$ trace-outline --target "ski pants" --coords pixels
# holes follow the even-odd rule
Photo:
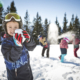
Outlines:
[[[61,54],[61,62],[64,62],[64,57],[67,55],[65,54]]]
[[[7,76],[8,80],[33,80],[33,77],[30,65],[28,64],[26,64],[17,69],[17,75],[16,77],[15,70],[9,70],[7,67]]]
[[[49,57],[49,47],[47,48],[43,47],[42,54],[43,57],[46,49],[47,51],[47,52],[46,56]]]
[[[61,52],[61,62],[64,62],[64,57],[65,57],[67,53],[67,49],[65,48],[60,48]]]
[[[77,50],[80,48],[74,48],[74,56],[77,57],[78,57],[77,54]]]

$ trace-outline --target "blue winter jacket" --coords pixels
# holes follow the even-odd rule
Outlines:
[[[5,64],[6,64],[6,66],[9,70],[12,70],[16,68],[18,68],[21,67],[22,65],[25,65],[26,63],[29,63],[29,53],[28,53],[28,49],[30,50],[30,49],[33,50],[36,47],[36,44],[34,43],[33,44],[29,42],[28,44],[25,42],[24,42],[22,47],[15,45],[14,40],[13,40],[13,37],[8,37],[8,38],[6,38],[3,40],[3,42],[2,42],[2,47],[1,47],[1,50],[5,60]],[[29,47],[27,45],[29,45],[29,43],[30,43],[30,46]],[[26,47],[28,47],[28,49]],[[31,44],[32,44],[32,45]]]

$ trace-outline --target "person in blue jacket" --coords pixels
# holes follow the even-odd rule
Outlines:
[[[33,80],[33,76],[30,64],[30,62],[28,50],[33,50],[36,46],[35,42],[31,40],[30,35],[26,32],[28,31],[22,30],[22,20],[20,16],[18,14],[14,13],[8,13],[3,20],[2,26],[3,26],[5,32],[5,36],[3,42],[2,40],[2,45],[1,50],[4,57],[5,63],[6,64],[7,76],[8,80]],[[14,30],[18,30],[16,29],[21,29],[23,34],[23,36],[20,32],[19,34],[14,32],[16,31]],[[23,42],[23,38],[25,37],[25,39]]]

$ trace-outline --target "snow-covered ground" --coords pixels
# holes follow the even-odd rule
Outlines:
[[[34,80],[80,80],[80,59],[78,58],[75,58],[73,54],[73,45],[71,44],[69,44],[68,49],[67,56],[65,58],[64,64],[63,62],[62,64],[58,58],[61,53],[60,50],[59,45],[50,45],[50,58],[46,58],[46,54],[45,57],[43,57],[41,56],[42,48],[42,47],[38,45],[34,50],[35,51],[29,51],[30,55],[30,62],[34,78]],[[7,80],[6,75],[6,70],[3,57],[0,51],[0,80]],[[80,57],[80,50],[79,48],[78,52],[77,52],[79,57]],[[1,45],[0,48],[1,50]]]

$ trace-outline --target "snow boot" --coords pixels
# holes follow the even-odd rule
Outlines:
[[[64,57],[67,55],[65,54],[61,54],[61,62],[64,62]]]

